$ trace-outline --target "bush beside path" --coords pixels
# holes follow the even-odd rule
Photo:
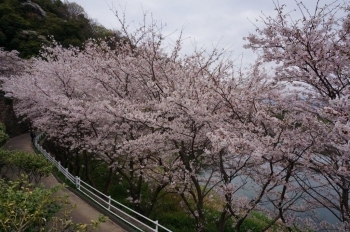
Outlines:
[[[83,223],[87,224],[91,223],[91,220],[97,220],[100,215],[100,212],[84,201],[72,192],[65,187],[56,194],[68,195],[68,199],[72,205],[78,206],[71,212],[72,220],[76,223]],[[10,139],[3,147],[3,149],[8,150],[20,150],[34,153],[29,133]],[[117,232],[124,232],[125,230],[121,227],[110,220],[108,220],[105,222],[100,224],[96,231],[106,232],[110,231]],[[46,188],[50,188],[59,184],[56,178],[52,174],[47,177],[42,179],[41,181]]]

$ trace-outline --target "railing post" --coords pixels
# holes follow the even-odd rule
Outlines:
[[[68,178],[67,179],[68,172],[69,174],[68,168],[65,168],[65,176],[67,180]]]
[[[111,196],[108,196],[108,210],[110,210],[111,202]]]
[[[156,220],[155,223],[156,226],[155,231],[158,232],[158,220]]]
[[[77,189],[80,190],[80,179],[77,175],[75,178],[75,184]]]
[[[58,169],[60,173],[61,171],[61,163],[62,162],[58,161]]]

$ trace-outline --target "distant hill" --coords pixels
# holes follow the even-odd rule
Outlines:
[[[49,37],[52,36],[65,47],[71,45],[80,46],[89,38],[97,38],[115,35],[114,31],[107,29],[92,19],[90,19],[81,6],[73,2],[54,0],[0,0],[0,47],[4,47],[7,50],[15,50],[19,51],[22,58],[28,58],[34,55],[37,55],[42,45],[49,43]]]

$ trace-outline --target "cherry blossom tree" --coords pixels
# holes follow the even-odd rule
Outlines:
[[[215,127],[216,121],[221,120],[221,107],[213,96],[212,91],[207,91],[213,83],[230,77],[231,62],[220,60],[224,51],[215,50],[207,56],[206,51],[198,51],[192,55],[179,58],[180,39],[175,45],[170,55],[166,55],[161,45],[162,37],[157,32],[156,24],[152,24],[149,28],[142,25],[135,35],[125,31],[127,40],[118,44],[116,50],[111,50],[105,42],[88,42],[82,52],[76,48],[64,49],[57,44],[42,51],[41,57],[34,58],[24,75],[8,79],[4,85],[8,95],[20,100],[16,106],[18,114],[28,117],[38,129],[68,148],[92,155],[96,158],[105,162],[127,182],[131,201],[140,212],[149,214],[161,192],[170,191],[180,194],[188,211],[195,219],[199,230],[204,230],[205,223],[204,204],[210,193],[220,181],[217,167],[213,168],[209,177],[199,175],[208,167],[213,166],[216,159],[216,153],[212,151],[210,156],[205,149],[211,145],[207,133]],[[148,204],[142,204],[141,188],[145,183],[153,194]]]
[[[0,76],[6,76],[18,74],[24,69],[25,65],[25,61],[22,59],[18,57],[18,52],[13,50],[14,51],[6,51],[2,48],[0,48]]]
[[[307,230],[333,226],[319,223],[304,215],[323,206],[337,216],[342,223],[338,229],[346,230],[349,219],[348,194],[349,109],[348,101],[349,91],[348,63],[349,59],[349,22],[347,6],[334,4],[323,7],[317,6],[313,15],[300,3],[299,8],[303,16],[301,20],[291,20],[288,13],[284,13],[284,6],[276,3],[277,18],[262,17],[264,28],[246,37],[249,43],[245,46],[257,51],[260,55],[258,61],[246,71],[236,70],[227,51],[215,47],[212,51],[196,50],[191,55],[180,55],[182,42],[181,37],[171,45],[165,45],[161,26],[154,21],[148,24],[146,18],[134,32],[130,30],[123,15],[117,15],[124,36],[118,41],[88,41],[83,49],[73,47],[65,48],[54,42],[52,46],[43,48],[39,57],[32,58],[23,71],[1,78],[4,82],[2,88],[8,96],[16,99],[15,108],[17,114],[29,119],[36,128],[61,145],[73,152],[106,164],[110,171],[126,182],[129,195],[128,199],[139,212],[149,216],[160,198],[168,194],[179,194],[184,210],[195,219],[197,231],[205,231],[207,224],[206,206],[212,201],[214,195],[220,199],[216,210],[221,214],[216,223],[220,232],[230,221],[237,231],[241,231],[244,223],[255,211],[266,212],[270,220],[263,229],[265,231],[277,224],[292,232],[295,228]],[[277,62],[275,75],[271,76],[261,65],[270,62]],[[336,10],[345,12],[345,17],[337,18]],[[147,185],[147,197],[141,194]]]
[[[276,69],[276,79],[289,81],[306,83],[323,96],[333,99],[342,95],[342,91],[349,85],[348,74],[349,50],[349,34],[350,30],[349,23],[349,6],[336,1],[332,4],[321,7],[318,1],[313,11],[307,9],[302,2],[298,3],[299,11],[302,17],[294,20],[290,12],[285,11],[285,5],[280,5],[279,2],[275,2],[277,16],[274,18],[271,16],[266,16],[261,18],[264,28],[257,28],[256,34],[251,34],[244,38],[249,42],[244,46],[260,53],[260,62],[275,62],[278,66]]]
[[[318,115],[314,127],[321,134],[320,139],[310,156],[300,164],[308,168],[303,170],[303,176],[296,175],[297,180],[302,188],[307,193],[312,204],[327,208],[333,214],[343,223],[343,229],[348,230],[349,213],[348,208],[349,204],[348,155],[348,109],[347,105],[349,84],[349,4],[334,1],[331,5],[320,6],[318,1],[314,10],[308,10],[302,3],[298,3],[299,12],[302,17],[296,20],[292,17],[291,12],[286,12],[285,5],[280,5],[277,1],[276,6],[277,16],[274,18],[270,16],[262,17],[263,28],[257,28],[257,33],[252,34],[245,38],[249,43],[245,46],[254,50],[260,55],[259,61],[265,63],[274,62],[277,66],[274,81],[288,81],[303,91],[304,105],[312,105],[314,113]]]

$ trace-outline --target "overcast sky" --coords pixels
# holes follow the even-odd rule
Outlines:
[[[89,17],[93,18],[106,27],[112,29],[118,29],[120,26],[117,21],[111,8],[119,10],[125,8],[127,22],[132,25],[142,21],[143,11],[147,11],[153,14],[153,18],[167,25],[163,32],[166,35],[185,27],[183,31],[183,38],[188,38],[183,46],[185,54],[193,51],[193,42],[199,47],[212,48],[214,44],[218,43],[222,47],[230,47],[234,52],[234,58],[242,56],[245,64],[254,61],[254,54],[250,51],[243,48],[243,37],[255,31],[255,27],[252,23],[263,13],[266,15],[275,15],[273,0],[141,0],[70,0],[70,2],[76,2],[84,8]],[[297,8],[295,0],[279,0],[280,4],[286,4],[289,11]],[[310,9],[314,9],[317,0],[304,0],[304,2]],[[335,1],[333,0],[320,0],[321,5]],[[175,32],[170,38],[174,38],[179,32]]]

